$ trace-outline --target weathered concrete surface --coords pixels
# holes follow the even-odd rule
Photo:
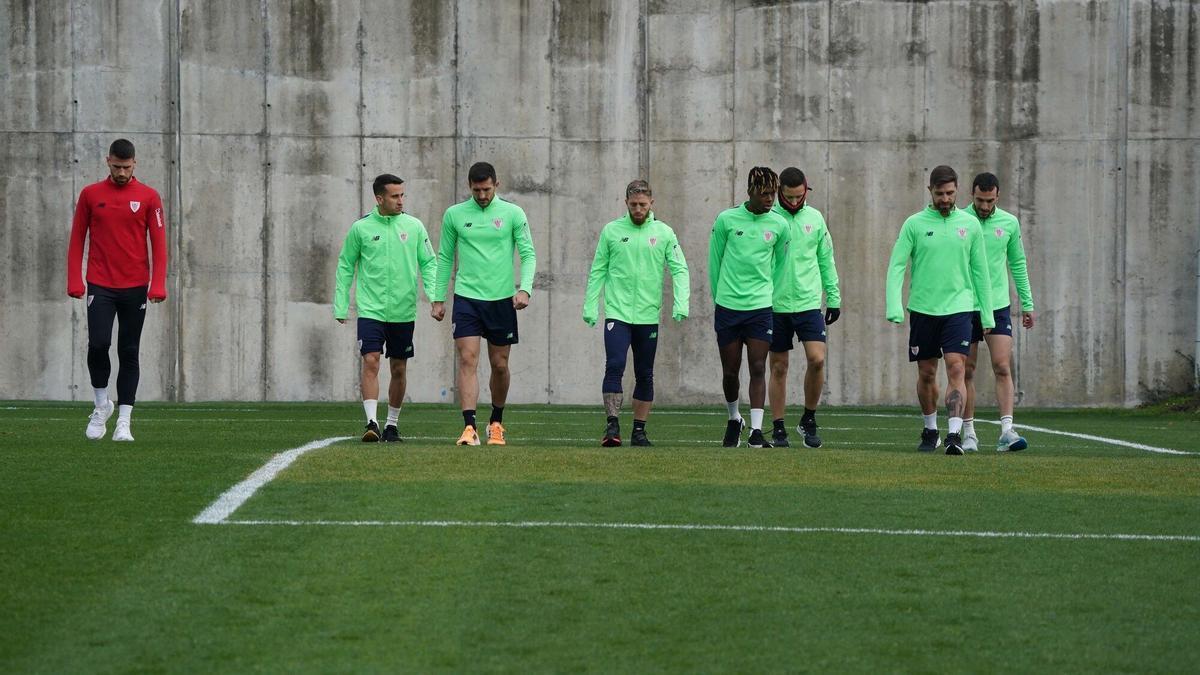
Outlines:
[[[1190,385],[1195,334],[1195,252],[1200,246],[1200,4],[1186,0],[1071,0],[770,2],[559,0],[555,3],[411,0],[266,3],[177,1],[40,3],[0,1],[0,123],[0,335],[11,357],[0,363],[0,398],[88,398],[83,307],[63,294],[65,249],[74,197],[82,186],[105,175],[104,150],[114,137],[128,136],[138,145],[138,176],[163,194],[171,227],[171,301],[151,309],[143,344],[142,399],[356,399],[358,363],[352,326],[337,326],[329,313],[336,256],[349,224],[374,205],[368,182],[380,172],[397,173],[408,181],[408,210],[424,221],[436,245],[444,208],[467,197],[466,168],[479,159],[497,165],[502,195],[524,206],[540,256],[534,303],[520,315],[522,340],[514,349],[512,401],[595,402],[602,372],[600,335],[579,321],[579,307],[599,227],[621,213],[622,188],[633,177],[647,177],[656,189],[656,214],[676,228],[692,270],[692,317],[662,326],[656,380],[659,402],[720,403],[707,274],[708,234],[717,212],[744,199],[745,172],[755,164],[803,167],[834,237],[846,313],[830,331],[826,400],[832,403],[912,403],[914,370],[904,358],[907,330],[883,321],[884,268],[901,221],[925,204],[928,170],[940,162],[954,165],[964,182],[960,204],[968,204],[970,177],[986,169],[1001,177],[1001,206],[1020,217],[1040,319],[1034,331],[1017,331],[1015,365],[1024,405],[1129,404]],[[449,322],[433,323],[422,306],[408,396],[417,401],[453,400],[455,366]],[[980,402],[994,400],[985,353],[979,377]],[[800,400],[799,363],[788,394]],[[481,403],[490,401],[483,364]]]

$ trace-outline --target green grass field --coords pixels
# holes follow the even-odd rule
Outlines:
[[[662,410],[650,419],[654,448],[599,448],[600,408],[513,406],[506,412],[509,447],[455,448],[461,417],[449,407],[406,406],[402,419],[403,445],[336,442],[302,455],[219,524],[195,524],[192,519],[282,451],[360,431],[358,404],[142,404],[134,417],[135,444],[84,440],[88,404],[0,403],[0,575],[0,672],[495,671],[1082,671],[1193,672],[1200,668],[1200,414],[1137,411],[1019,411],[1018,423],[1192,453],[1174,454],[1025,429],[1032,448],[1019,454],[992,451],[998,426],[979,424],[982,452],[959,458],[915,453],[921,420],[909,409],[828,409],[821,414],[823,449],[722,449],[723,410]]]

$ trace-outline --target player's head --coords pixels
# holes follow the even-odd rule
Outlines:
[[[747,189],[750,210],[755,213],[764,213],[773,206],[779,183],[778,178],[774,171],[768,167],[753,167],[748,174]]]
[[[647,181],[639,179],[629,183],[625,192],[625,202],[632,222],[637,225],[642,225],[648,217],[653,205],[653,197],[651,187]]]
[[[808,188],[807,180],[803,172],[795,167],[788,167],[779,174],[779,204],[790,213],[795,214],[805,205]]]
[[[972,185],[972,196],[976,214],[981,218],[986,218],[992,215],[996,207],[999,191],[999,180],[993,173],[984,172],[977,175],[974,179]]]
[[[405,193],[404,180],[392,174],[381,174],[373,180],[373,192],[381,215],[388,216],[398,215],[403,212]]]
[[[931,171],[928,188],[931,196],[932,204],[944,217],[948,216],[954,207],[956,198],[958,175],[949,165],[939,165]]]
[[[125,185],[131,180],[136,164],[134,144],[126,139],[117,139],[110,146],[107,158],[107,162],[113,182],[119,185]]]
[[[486,208],[494,198],[496,190],[499,184],[495,169],[489,162],[477,162],[471,166],[468,172],[468,183],[475,202],[482,208]]]

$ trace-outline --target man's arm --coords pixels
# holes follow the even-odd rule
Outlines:
[[[417,258],[423,285],[427,300],[431,295],[431,289],[437,284],[437,256],[433,250],[428,233],[423,223],[418,222],[421,241],[417,253]]]
[[[1035,310],[1027,269],[1027,259],[1024,251],[1019,224],[1016,224],[1008,242],[1007,255],[1008,264],[1012,274],[1021,305],[1022,312],[1028,313]]]
[[[338,321],[344,323],[348,315],[349,291],[354,275],[360,252],[360,244],[355,227],[351,227],[345,239],[339,255],[335,281],[335,290],[333,306],[333,316]]]
[[[147,297],[151,302],[161,302],[167,298],[166,283],[168,255],[168,249],[165,231],[165,216],[160,197],[156,194],[146,217],[146,226],[150,237],[152,257],[152,268],[151,281],[148,292]]]
[[[688,317],[690,309],[690,274],[682,248],[673,230],[671,230],[666,259],[668,269],[671,275],[673,298],[672,318],[677,321]]]
[[[436,267],[436,279],[432,293],[428,295],[432,303],[441,303],[445,300],[451,275],[453,270],[457,239],[457,231],[453,223],[449,209],[443,217]]]
[[[981,309],[980,314],[981,324],[985,332],[995,327],[994,314],[992,308],[990,275],[981,227],[975,227],[972,231],[972,236],[970,246],[970,270],[977,306]]]
[[[886,289],[886,317],[888,321],[895,323],[902,323],[904,319],[904,311],[902,290],[905,272],[909,263],[913,248],[913,243],[910,230],[906,223],[902,228],[892,250],[887,274]]]
[[[83,253],[84,246],[90,222],[90,207],[84,193],[81,193],[77,203],[70,235],[67,260],[67,295],[76,298],[82,298],[86,292],[86,286],[82,275]]]
[[[609,261],[607,238],[603,229],[598,241],[591,268],[589,272],[582,312],[582,320],[590,326],[594,326],[598,319],[598,307],[600,294],[607,276]]]
[[[836,268],[834,254],[834,249],[831,236],[826,225],[824,233],[817,246],[817,261],[826,297],[826,307],[831,308],[840,308],[841,302],[839,286],[839,279]]]
[[[714,224],[710,238],[709,265],[708,273],[710,284],[710,293],[715,302],[720,276],[721,263],[726,245],[727,235],[722,219],[719,215]]]
[[[528,223],[522,211],[522,222],[513,228],[513,236],[521,263],[521,276],[519,291],[524,291],[528,297],[532,295],[536,269],[536,255]]]

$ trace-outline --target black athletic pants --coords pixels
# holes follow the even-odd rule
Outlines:
[[[103,388],[108,386],[111,370],[109,354],[114,318],[118,321],[117,349],[119,364],[117,380],[117,404],[134,406],[140,373],[139,358],[140,339],[144,322],[148,290],[146,286],[121,289],[112,289],[88,283],[87,300],[88,347],[87,362],[93,388]]]

